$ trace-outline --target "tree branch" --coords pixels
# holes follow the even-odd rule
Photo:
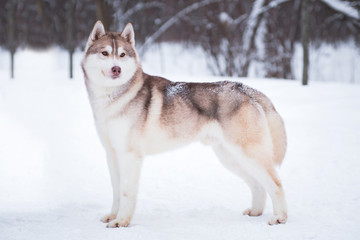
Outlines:
[[[156,2],[143,3],[139,3],[137,4],[133,7],[126,11],[127,12],[118,17],[120,21],[123,21],[128,18],[132,15],[139,11],[143,10],[144,9],[151,8],[155,7],[160,8],[164,7],[164,4],[156,1]]]
[[[360,20],[360,14],[358,10],[354,8],[346,2],[341,1],[337,0],[321,0],[322,2],[334,10],[343,14],[351,18],[358,20]]]
[[[149,37],[147,38],[145,42],[140,49],[140,53],[144,53],[144,51],[166,31],[173,25],[182,17],[190,13],[191,12],[196,10],[200,8],[216,2],[220,2],[223,0],[202,0],[204,1],[194,3],[186,7],[180,11],[168,20],[154,33]]]

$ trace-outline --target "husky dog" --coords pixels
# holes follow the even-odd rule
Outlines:
[[[243,178],[252,191],[252,206],[244,211],[245,215],[258,216],[263,213],[267,192],[272,199],[274,215],[269,221],[270,225],[285,223],[287,219],[287,211],[283,188],[275,168],[282,163],[286,149],[286,135],[282,119],[270,101],[264,94],[241,83],[228,81],[207,83],[172,82],[163,78],[149,75],[143,72],[135,47],[134,30],[129,22],[122,32],[105,32],[103,25],[99,20],[95,25],[88,39],[82,64],[87,89],[95,120],[97,131],[106,152],[113,190],[113,203],[110,213],[104,216],[101,221],[108,223],[107,227],[125,227],[129,225],[134,213],[139,182],[140,170],[145,156],[173,149],[198,140],[212,146],[216,154],[225,167],[235,174]]]

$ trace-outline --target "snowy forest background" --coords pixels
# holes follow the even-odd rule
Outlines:
[[[57,240],[70,239],[85,240],[102,239],[213,240],[224,239],[273,240],[343,239],[358,240],[360,235],[360,160],[360,33],[360,0],[178,0],[120,0],[0,0],[0,240]],[[98,18],[104,23],[107,30],[120,32],[128,21],[135,27],[136,43],[145,73],[163,76],[174,81],[209,82],[228,80],[241,82],[265,93],[272,101],[284,120],[288,138],[288,150],[279,172],[285,190],[289,213],[288,223],[272,228],[265,223],[272,217],[272,204],[268,197],[263,215],[255,218],[242,215],[242,211],[251,205],[251,193],[244,182],[224,169],[210,148],[197,143],[166,153],[147,157],[144,161],[136,210],[130,228],[108,229],[98,220],[111,209],[112,191],[105,153],[97,135],[80,65],[85,43],[92,28]],[[301,87],[305,59],[309,60],[309,83],[307,87]]]
[[[25,48],[43,50],[57,45],[69,53],[69,75],[73,76],[73,54],[77,51],[82,51],[89,33],[98,18],[103,22],[108,31],[121,31],[126,22],[132,22],[135,28],[137,47],[141,55],[145,54],[151,46],[161,43],[179,43],[186,49],[199,48],[203,51],[209,72],[214,75],[248,77],[250,68],[256,66],[256,77],[296,79],[293,60],[297,47],[309,43],[311,48],[316,50],[325,45],[335,48],[349,42],[351,47],[359,57],[360,35],[360,0],[241,0],[158,0],[154,1],[146,0],[124,0],[120,1],[102,0],[0,0],[0,47],[8,51],[11,57],[10,72],[13,77],[14,59],[15,53]],[[360,81],[353,76],[345,81],[352,82]],[[1,58],[6,58],[5,51],[1,51]],[[348,65],[354,66],[357,64],[349,62]],[[359,62],[359,58],[352,59]]]

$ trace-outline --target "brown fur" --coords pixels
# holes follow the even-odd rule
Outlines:
[[[286,149],[286,137],[284,123],[269,99],[262,93],[241,83],[227,81],[204,83],[173,82],[163,78],[149,75],[143,72],[134,45],[134,34],[131,24],[126,26],[122,33],[104,32],[102,24],[98,22],[89,38],[85,55],[82,65],[90,100],[99,134],[108,156],[108,162],[114,188],[114,200],[112,213],[103,217],[102,221],[110,221],[109,227],[127,226],[130,222],[134,209],[140,171],[141,159],[147,155],[169,150],[197,140],[211,145],[222,162],[229,170],[244,178],[253,193],[253,206],[243,213],[252,216],[261,215],[265,204],[265,191],[269,193],[274,205],[274,216],[268,224],[284,223],[287,217],[286,206],[281,182],[275,170],[275,165],[280,165],[284,157]],[[98,76],[93,70],[97,68],[97,55],[100,62],[109,57],[111,62],[118,61],[119,66],[124,63],[118,51],[119,46],[124,52],[129,65],[122,65],[134,70],[130,78],[120,84],[111,85],[117,81],[108,80],[109,69],[101,70],[100,79],[107,81],[106,86],[96,79],[89,79],[89,71]],[[91,68],[87,66],[86,58],[91,58]],[[107,49],[112,49],[111,53],[100,55]],[[129,70],[125,68],[121,70],[121,76]],[[119,198],[123,205],[119,204]]]

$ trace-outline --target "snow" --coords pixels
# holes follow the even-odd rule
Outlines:
[[[284,119],[288,134],[288,150],[283,165],[279,170],[285,189],[289,211],[289,221],[284,225],[270,226],[266,224],[273,212],[269,197],[263,217],[242,216],[242,211],[248,207],[251,201],[249,190],[243,182],[223,168],[209,148],[196,143],[178,150],[146,158],[143,168],[136,212],[129,228],[108,229],[98,219],[110,210],[112,192],[104,152],[96,134],[80,67],[81,54],[75,54],[75,77],[72,81],[67,78],[67,55],[58,49],[39,53],[28,50],[16,53],[16,79],[8,79],[8,63],[5,59],[6,52],[0,52],[0,167],[0,239],[12,240],[31,239],[133,239],[198,239],[357,239],[360,234],[359,224],[360,208],[360,147],[360,84],[328,83],[311,81],[309,86],[301,87],[299,81],[252,79],[230,79],[236,81],[241,81],[266,93],[272,100]],[[209,77],[204,74],[190,77],[186,70],[186,63],[175,66],[183,72],[166,71],[165,76],[178,81],[218,81],[230,78]],[[160,71],[149,58],[143,64],[148,73]]]
[[[352,7],[349,2],[342,1],[338,0],[320,0],[324,3],[335,10],[339,12],[344,14],[344,15],[348,16],[357,20],[360,20],[360,15],[359,11],[355,8]]]
[[[170,98],[174,96],[175,95],[179,94],[183,92],[188,92],[188,89],[185,83],[177,83],[179,84],[174,84],[167,87],[165,93],[168,96],[166,97],[170,97]]]
[[[211,72],[208,67],[206,60],[206,54],[201,47],[197,46],[189,46],[189,50],[185,51],[183,47],[179,44],[169,44],[165,43],[163,44],[155,44],[151,46],[141,59],[142,61],[142,66],[145,72],[151,73],[155,75],[171,75],[169,76],[178,75],[182,76],[185,75],[211,75]]]
[[[219,15],[219,21],[226,24],[232,24],[234,21],[229,14],[225,12],[221,12]]]
[[[250,47],[250,40],[252,37],[253,33],[254,33],[258,15],[259,15],[259,12],[264,4],[264,0],[256,0],[253,5],[253,7],[249,16],[248,21],[243,38],[243,48],[246,50],[243,52],[248,52]]]
[[[339,45],[335,48],[327,44],[323,44],[318,48],[310,47],[310,66],[309,73],[310,81],[356,83],[360,83],[360,68],[358,67],[360,63],[360,52],[354,41],[350,41]],[[180,44],[156,44],[151,46],[142,58],[145,72],[150,72],[157,75],[164,75],[168,77],[189,75],[194,76],[198,76],[211,75],[213,71],[210,68],[210,64],[206,61],[207,57],[201,47],[190,46],[189,50],[185,51]],[[300,44],[296,44],[293,62],[295,79],[301,80],[302,75],[302,66],[303,62],[302,57],[303,52]],[[251,78],[260,77],[265,75],[264,67],[264,63],[253,61],[248,72]],[[3,67],[7,70],[9,68]]]
[[[310,66],[309,71],[310,81],[335,82],[360,83],[360,68],[358,67],[360,64],[360,52],[354,41],[350,41],[345,44],[341,44],[335,48],[328,44],[323,44],[317,49],[310,45]],[[301,79],[302,73],[302,66],[303,62],[302,57],[303,53],[301,45],[297,43],[293,60],[296,79]]]

